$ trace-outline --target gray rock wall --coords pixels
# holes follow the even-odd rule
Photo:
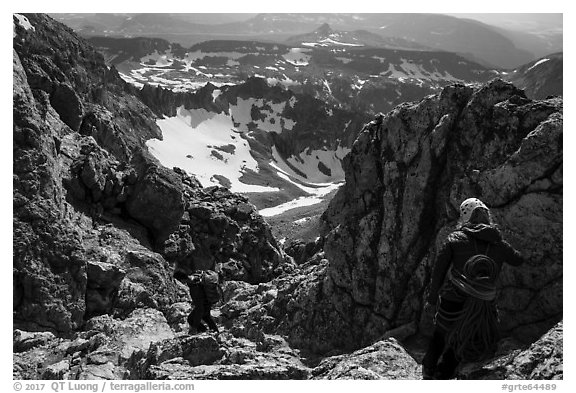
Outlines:
[[[359,136],[345,162],[346,181],[323,216],[327,265],[316,269],[317,279],[304,281],[294,288],[296,303],[288,304],[289,312],[285,324],[298,344],[325,351],[333,347],[356,348],[370,343],[389,330],[419,321],[436,250],[445,237],[456,225],[460,201],[473,196],[482,199],[490,208],[506,239],[524,254],[527,262],[520,268],[505,268],[501,276],[499,298],[503,331],[527,342],[532,341],[562,318],[562,100],[558,98],[534,102],[525,98],[524,93],[507,83],[496,80],[480,88],[456,85],[445,88],[440,94],[427,97],[418,103],[405,103],[386,115],[382,124],[380,144],[373,143],[369,137],[375,124],[369,124]],[[430,321],[423,321],[422,332],[427,333]]]

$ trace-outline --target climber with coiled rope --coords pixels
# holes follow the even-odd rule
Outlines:
[[[457,230],[451,233],[437,255],[425,309],[429,310],[436,306],[435,329],[426,354],[423,360],[423,379],[449,379],[454,377],[458,365],[462,362],[478,361],[492,356],[495,352],[498,339],[498,318],[496,306],[496,281],[503,263],[515,266],[522,264],[523,260],[519,252],[503,240],[500,232],[493,222],[490,211],[483,202],[475,198],[469,198],[460,205],[460,220]]]

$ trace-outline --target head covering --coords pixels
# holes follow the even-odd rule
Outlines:
[[[469,198],[462,202],[460,206],[460,215],[462,223],[465,223],[469,221],[473,211],[477,208],[483,208],[489,210],[487,206],[480,200],[476,198]]]

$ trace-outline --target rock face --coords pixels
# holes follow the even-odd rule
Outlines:
[[[180,171],[162,167],[147,151],[145,141],[151,138],[161,138],[153,113],[119,77],[115,70],[107,68],[101,55],[88,43],[46,15],[14,16],[13,86],[14,192],[14,262],[14,327],[26,330],[50,331],[57,334],[72,335],[87,319],[103,314],[125,317],[138,308],[149,307],[167,312],[170,306],[179,301],[190,301],[187,291],[172,278],[175,263],[200,263],[227,262],[228,277],[255,282],[266,281],[289,268],[293,261],[284,254],[271,234],[269,227],[244,198],[223,190],[203,190],[200,184]],[[24,17],[33,28],[26,29],[19,21]]]
[[[528,342],[532,341],[562,318],[562,99],[532,101],[510,84],[496,80],[480,88],[457,85],[445,88],[441,94],[428,97],[418,103],[405,103],[386,115],[378,131],[376,122],[370,123],[356,141],[345,161],[346,181],[323,216],[325,237],[324,247],[327,264],[318,266],[301,282],[294,286],[283,323],[294,344],[323,351],[336,347],[352,349],[368,345],[387,331],[419,320],[436,249],[456,223],[460,201],[472,196],[480,198],[489,206],[506,239],[524,254],[526,262],[521,268],[504,268],[501,275],[499,300],[503,332]],[[377,131],[381,137],[373,143],[371,136]]]
[[[176,264],[186,272],[198,268],[214,268],[216,263],[221,264],[225,279],[247,281],[253,283],[265,282],[283,273],[291,271],[294,264],[292,258],[285,254],[272,234],[270,227],[258,213],[253,205],[249,203],[247,198],[233,193],[224,188],[218,187],[202,188],[192,179],[182,171],[176,171],[181,176],[186,203],[183,217],[179,227],[164,244],[164,253],[168,259]]]

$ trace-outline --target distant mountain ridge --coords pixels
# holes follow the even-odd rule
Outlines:
[[[297,35],[287,39],[286,43],[293,46],[296,45],[328,47],[349,46],[354,46],[377,47],[390,49],[413,50],[433,50],[424,46],[412,41],[396,37],[385,37],[365,30],[343,31],[333,30],[329,24],[325,23],[311,33]]]
[[[296,92],[306,91],[310,94],[344,106],[361,105],[359,100],[373,106],[374,111],[387,111],[398,103],[419,98],[446,84],[459,81],[469,83],[484,82],[494,77],[499,73],[450,52],[392,49],[372,46],[340,45],[334,39],[330,46],[317,45],[313,42],[303,42],[307,45],[292,45],[253,41],[222,40],[199,43],[187,49],[178,44],[171,44],[167,41],[143,38],[129,38],[94,37],[89,40],[103,53],[108,62],[116,67],[126,80],[140,87],[145,83],[183,90],[193,90],[209,82],[216,85],[242,83],[247,77],[254,76],[266,79],[270,85],[280,84]],[[387,88],[384,101],[372,100],[366,101],[361,97],[370,90]],[[417,90],[423,94],[415,95],[408,92]],[[390,90],[393,85],[398,88]]]
[[[522,35],[523,43],[521,47],[515,44],[520,42],[500,29],[475,21],[439,14],[317,14],[277,13],[275,14],[259,14],[247,20],[216,24],[206,24],[198,23],[198,18],[178,17],[178,14],[133,14],[121,16],[86,15],[84,20],[65,14],[51,14],[64,23],[69,23],[81,34],[85,36],[103,35],[128,37],[143,36],[155,36],[187,46],[203,41],[218,39],[240,39],[281,42],[295,35],[308,33],[324,23],[329,24],[333,29],[345,31],[365,30],[385,38],[395,37],[427,47],[464,54],[470,54],[469,58],[499,67],[512,68],[533,60],[537,57],[533,52],[539,52],[548,42],[534,38],[534,42],[526,42],[531,36]]]

